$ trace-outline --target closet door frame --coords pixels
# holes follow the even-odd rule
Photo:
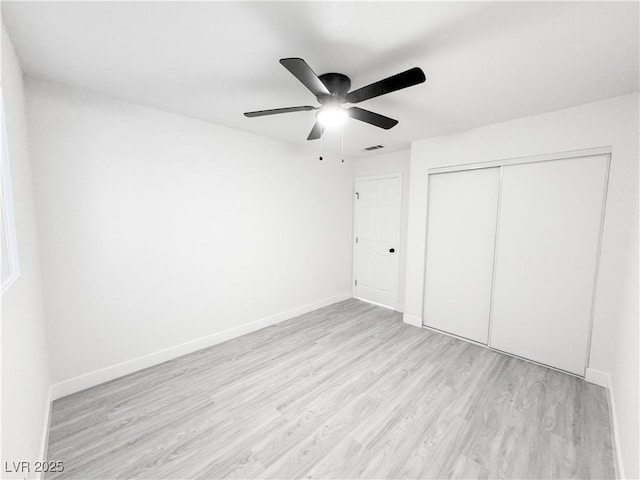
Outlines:
[[[583,379],[589,366],[597,287],[599,274],[601,253],[608,189],[612,150],[611,146],[601,147],[531,156],[452,165],[439,167],[432,167],[427,170],[427,185],[432,174],[455,172],[500,167],[500,176],[498,198],[498,210],[500,212],[502,188],[502,169],[507,166],[569,159],[594,156],[607,156],[601,213],[598,236],[593,285],[592,289],[587,341],[585,356],[585,372],[581,376],[561,369],[512,354],[492,347],[492,322],[493,312],[495,277],[498,253],[497,248],[500,215],[497,219],[494,256],[493,261],[493,278],[492,278],[488,341],[487,345],[441,330],[432,328],[424,324],[424,318],[422,320],[422,328],[445,334],[499,352],[575,376]],[[423,273],[423,278],[426,282],[426,272],[428,267],[426,254],[429,223],[428,212],[427,215],[425,238],[425,261]],[[421,311],[424,317],[425,303],[424,286],[423,287],[423,299]],[[430,196],[429,186],[427,187],[427,213]]]

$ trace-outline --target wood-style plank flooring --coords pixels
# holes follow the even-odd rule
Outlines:
[[[401,314],[355,300],[348,300],[253,333],[54,401],[47,459],[64,461],[65,472],[47,478],[158,478],[173,479],[238,478],[582,478],[614,478],[614,473],[607,391],[574,377],[447,336],[402,324]]]

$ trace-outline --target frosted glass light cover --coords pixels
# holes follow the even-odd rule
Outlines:
[[[323,126],[327,127],[338,126],[342,124],[346,120],[347,116],[347,112],[343,109],[339,107],[327,107],[329,108],[324,108],[317,113],[317,119]]]

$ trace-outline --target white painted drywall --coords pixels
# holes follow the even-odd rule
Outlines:
[[[34,462],[40,459],[48,415],[48,394],[50,385],[45,334],[45,321],[42,297],[42,283],[39,260],[38,239],[29,153],[22,71],[11,41],[2,25],[2,88],[5,110],[17,237],[21,275],[2,297],[1,347],[2,351],[2,459],[0,463],[4,469],[5,462],[24,461]],[[4,473],[3,478],[24,478],[24,474]]]
[[[613,148],[594,322],[590,362],[591,368],[610,373],[616,400],[624,467],[629,478],[638,478],[638,262],[638,171],[639,155],[638,94],[611,99],[444,136],[417,141],[412,144],[407,270],[405,311],[409,322],[421,316],[424,279],[425,231],[427,208],[427,168],[504,159],[605,146]]]
[[[208,336],[346,292],[351,290],[352,174],[350,162],[342,164],[333,154],[318,162],[317,147],[296,146],[209,123],[73,89],[28,80],[27,102],[37,196],[53,382],[57,383]]]
[[[402,203],[401,226],[399,252],[400,253],[399,264],[398,297],[398,311],[404,312],[407,252],[406,246],[407,242],[408,209],[409,203],[409,177],[411,150],[405,150],[391,153],[375,155],[368,157],[353,160],[353,170],[354,178],[383,175],[387,174],[402,173]]]

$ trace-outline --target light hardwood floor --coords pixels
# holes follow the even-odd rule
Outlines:
[[[401,314],[355,300],[347,300],[262,330],[54,401],[47,459],[64,461],[65,472],[48,478],[394,478],[614,478],[614,473],[607,391],[583,380],[443,335],[402,324]]]

